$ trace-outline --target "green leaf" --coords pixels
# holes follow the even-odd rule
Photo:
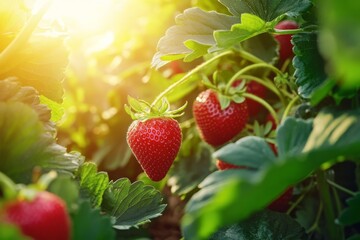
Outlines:
[[[337,112],[328,110],[321,113],[314,119],[313,128],[306,142],[304,149],[300,153],[292,154],[285,154],[279,157],[277,161],[267,167],[256,172],[251,173],[239,170],[231,170],[216,172],[210,175],[199,185],[202,189],[195,194],[188,203],[186,209],[186,213],[183,218],[182,225],[182,229],[186,236],[192,236],[197,239],[208,239],[209,236],[222,227],[235,223],[248,218],[251,214],[264,208],[272,201],[286,190],[290,186],[295,184],[302,180],[325,163],[330,164],[340,158],[346,158],[357,159],[360,153],[360,140],[354,132],[360,132],[360,111]],[[294,127],[291,129],[298,129],[298,132],[293,131],[288,134],[296,139],[297,134],[301,135],[303,127]],[[291,120],[294,125],[302,125],[305,123]],[[295,143],[295,140],[288,140]],[[301,145],[304,140],[300,140]]]
[[[338,217],[337,222],[343,225],[351,225],[360,222],[360,214],[359,216],[360,210],[360,192],[358,192],[355,196],[348,199],[346,200],[348,207],[343,210],[340,214],[339,219]]]
[[[255,36],[250,39],[246,40],[241,43],[242,48],[246,51],[250,53],[264,61],[270,63],[275,63],[278,57],[278,44],[272,35],[268,33],[262,33],[262,34]]]
[[[31,180],[32,171],[35,166],[41,167],[44,171],[55,170],[61,173],[72,174],[83,160],[82,156],[76,153],[67,153],[65,148],[55,143],[55,140],[52,135],[46,132],[43,125],[35,111],[31,108],[23,103],[17,102],[7,102],[9,103],[0,102],[0,153],[2,161],[0,161],[0,170],[17,182],[24,183],[29,183]]]
[[[105,191],[109,185],[109,178],[107,172],[97,172],[97,168],[94,163],[86,162],[80,166],[76,174],[79,180],[80,188],[81,193],[86,197],[90,199],[92,206],[97,207],[101,206],[103,199],[103,195]]]
[[[0,71],[0,79],[12,76],[16,76],[23,86],[32,86],[41,94],[52,100],[58,102],[62,102],[63,92],[62,81],[65,77],[64,72],[68,62],[68,54],[64,44],[64,36],[58,35],[51,33],[35,33],[31,38],[28,43],[26,48],[23,48],[13,56],[7,64],[6,68]]]
[[[296,79],[295,83],[298,85],[298,92],[301,97],[306,98],[310,98],[315,90],[319,88],[326,79],[327,75],[325,71],[325,64],[324,60],[320,54],[317,45],[317,37],[316,33],[302,33],[293,35],[292,42],[294,46],[294,50],[295,56],[293,60],[293,65],[295,68],[294,76]]]
[[[215,159],[219,159],[226,162],[239,166],[245,166],[252,169],[259,169],[264,167],[268,164],[271,164],[276,158],[268,143],[262,138],[253,136],[247,136],[242,138],[235,143],[230,143],[221,148],[214,153],[213,156]]]
[[[210,237],[210,240],[214,240],[233,239],[233,240],[240,239],[263,240],[263,239],[272,240],[291,240],[295,239],[302,240],[308,239],[303,228],[292,218],[289,215],[282,213],[267,211],[262,211],[255,214],[248,219],[240,223],[232,225],[228,227],[222,229]]]
[[[53,180],[47,190],[55,194],[63,199],[66,203],[68,210],[72,211],[74,204],[76,204],[79,198],[79,187],[75,180],[69,176],[59,176],[54,180]]]
[[[304,147],[313,128],[313,124],[312,120],[304,120],[291,117],[288,117],[285,122],[280,125],[277,130],[277,142],[278,152],[279,156],[290,155],[295,155],[301,153]]]
[[[60,103],[53,101],[50,99],[42,95],[40,97],[40,101],[41,103],[46,105],[51,111],[51,118],[50,120],[54,122],[57,122],[61,120],[63,115],[64,115],[64,109]]]
[[[360,63],[360,29],[357,27],[360,20],[359,10],[360,12],[360,3],[349,0],[342,1],[332,0],[326,1],[319,1],[318,7],[319,13],[319,19],[321,30],[319,33],[319,45],[321,53],[325,56],[329,63],[327,67],[330,74],[340,81],[343,87],[357,89],[360,85],[360,68],[358,67]]]
[[[27,237],[22,234],[21,231],[18,226],[8,223],[4,222],[6,221],[1,221],[0,224],[0,239],[9,240],[27,240],[31,239]]]
[[[185,57],[189,60],[195,57],[201,57],[200,53],[204,53],[204,49],[215,45],[215,41],[213,35],[213,31],[221,29],[229,29],[235,23],[239,21],[239,18],[218,13],[213,11],[209,12],[204,11],[198,8],[191,8],[184,11],[184,12],[176,17],[176,25],[172,26],[166,31],[165,36],[160,39],[158,43],[158,51],[153,58],[152,62],[152,66],[158,68],[165,64],[166,56],[176,55],[176,59]],[[191,49],[189,49],[184,43],[186,42]]]
[[[107,239],[112,240],[110,239],[115,239],[115,232],[112,226],[112,223],[110,217],[101,213],[99,209],[92,208],[90,203],[86,201],[82,201],[79,205],[77,212],[72,214],[72,239],[83,239],[96,240]]]
[[[289,16],[296,16],[308,9],[311,5],[311,2],[308,0],[219,0],[222,4],[228,8],[229,12],[235,16],[239,16],[244,13],[248,13],[253,14],[259,17],[265,21],[269,22],[282,15],[285,14]]]
[[[194,137],[190,137],[192,138],[187,139],[187,142],[183,141],[181,149],[176,161],[175,161],[171,170],[169,179],[167,184],[171,186],[172,192],[178,195],[182,195],[187,193],[195,189],[198,185],[205,177],[211,173],[212,167],[211,148],[210,150],[209,146],[202,142],[198,143],[194,143]],[[189,154],[181,154],[184,152],[183,148],[189,146]]]
[[[184,44],[187,48],[193,51],[193,52],[189,54],[184,57],[184,62],[191,62],[196,59],[208,53],[208,48],[209,50],[210,46],[201,44],[195,41],[190,39],[185,41]]]
[[[333,79],[327,79],[315,90],[314,90],[311,96],[310,102],[312,106],[316,106],[318,104],[324,99],[328,96],[329,96],[332,90],[336,85],[336,81]]]
[[[55,128],[50,121],[51,112],[47,106],[41,103],[40,98],[37,91],[32,87],[22,87],[19,83],[16,78],[10,78],[0,81],[0,101],[7,102],[21,102],[30,106],[37,112],[40,120],[44,122],[46,129],[51,130],[49,131],[55,132]]]
[[[241,15],[241,23],[233,24],[230,30],[218,30],[214,32],[214,37],[216,41],[218,46],[222,48],[228,48],[236,44],[268,31],[271,27],[267,25],[265,21],[255,15],[245,13]]]
[[[162,195],[154,187],[145,185],[142,181],[138,181],[131,184],[128,179],[122,178],[111,184],[105,193],[104,198],[104,203],[102,207],[105,211],[116,219],[116,222],[113,228],[120,229],[128,229],[133,226],[137,226],[146,222],[153,218],[160,216],[167,204],[161,204],[162,200]]]

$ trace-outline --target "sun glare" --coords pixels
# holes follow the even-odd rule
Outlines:
[[[89,31],[95,31],[101,29],[102,27],[111,23],[112,12],[114,11],[114,0],[53,0],[50,8],[45,16],[45,19],[59,19],[65,23],[69,27],[74,30]],[[121,3],[127,0],[120,0],[115,3],[117,8],[121,6]]]

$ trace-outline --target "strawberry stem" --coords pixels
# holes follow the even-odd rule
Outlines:
[[[248,66],[240,70],[234,74],[227,84],[225,89],[225,93],[228,93],[230,89],[234,82],[238,80],[241,75],[250,70],[261,68],[267,68],[271,70],[278,75],[283,75],[283,73],[277,68],[270,64],[263,62],[261,63],[256,63]]]
[[[320,197],[320,199],[323,204],[324,207],[324,211],[323,211],[325,219],[326,225],[327,227],[324,229],[328,229],[328,239],[333,240],[339,240],[343,239],[343,235],[341,234],[341,230],[340,226],[336,224],[334,219],[336,219],[335,214],[334,208],[332,203],[329,184],[328,184],[326,176],[324,171],[320,170],[316,172],[318,186]]]
[[[240,79],[252,80],[262,85],[271,91],[276,95],[278,96],[283,105],[285,105],[285,101],[284,96],[281,91],[277,88],[275,86],[272,81],[267,81],[258,77],[257,77],[250,75],[240,75],[239,78]]]
[[[270,113],[275,121],[276,125],[279,125],[279,120],[277,115],[274,109],[264,100],[260,98],[255,95],[248,93],[243,93],[242,96],[246,98],[248,98],[257,102],[266,108]]]
[[[25,48],[25,45],[28,41],[33,32],[44,15],[50,6],[51,2],[52,1],[45,1],[45,2],[39,9],[36,13],[34,13],[16,37],[0,54],[0,74],[2,74],[6,72],[11,69],[12,65],[13,64],[9,64],[9,62],[11,63],[17,52],[21,49]]]
[[[198,72],[213,62],[222,57],[234,53],[231,51],[225,51],[207,60],[201,64],[197,66],[190,71],[180,79],[176,82],[171,85],[157,96],[151,105],[151,106],[155,106],[157,103],[159,101],[167,94],[180,85],[184,83],[188,80],[189,77]]]
[[[290,111],[295,103],[301,98],[298,96],[297,96],[291,100],[284,111],[283,115],[282,116],[281,122],[284,122],[287,116],[289,115]]]
[[[4,173],[0,172],[0,186],[5,199],[13,199],[16,197],[17,193],[17,188],[15,183],[7,176]]]
[[[301,28],[293,29],[287,29],[281,30],[283,29],[278,29],[274,28],[274,30],[271,30],[270,33],[278,35],[285,35],[302,33],[306,32],[305,30]],[[308,31],[311,32],[313,31]]]

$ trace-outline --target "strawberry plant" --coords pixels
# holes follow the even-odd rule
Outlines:
[[[37,196],[50,195],[59,202],[70,223],[57,224],[69,229],[70,239],[303,239],[321,240],[358,239],[360,219],[359,123],[359,62],[360,42],[358,4],[350,1],[268,0],[124,1],[119,5],[113,1],[106,10],[111,19],[96,34],[87,32],[82,38],[77,30],[68,32],[55,22],[41,21],[49,6],[45,4],[36,12],[26,8],[25,1],[7,1],[1,5],[0,44],[0,169],[2,178],[0,182],[0,238],[20,239],[30,236],[20,221],[11,221],[6,209],[23,193],[34,193],[30,198],[20,198],[20,203],[35,204]],[[54,224],[54,219],[40,225]],[[46,178],[56,171],[51,181]],[[119,14],[120,5],[126,9]],[[130,23],[120,28],[122,22]],[[133,10],[133,16],[125,15]]]

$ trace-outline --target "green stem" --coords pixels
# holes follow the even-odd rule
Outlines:
[[[16,37],[0,54],[0,75],[8,71],[12,66],[10,67],[9,63],[15,56],[18,51],[24,48],[26,48],[26,46],[25,46],[33,32],[44,15],[50,6],[51,2],[52,1],[45,1],[45,2],[39,9],[35,14],[33,14],[29,20]]]
[[[289,29],[283,30],[279,29],[275,29],[272,31],[270,32],[273,34],[279,35],[283,35],[294,34],[301,33],[305,32],[304,29],[300,28],[296,29]]]
[[[4,173],[0,172],[0,187],[2,190],[5,199],[13,199],[16,197],[17,193],[16,189],[16,184],[7,176]]]
[[[176,82],[171,85],[166,89],[158,95],[151,105],[151,106],[155,106],[157,102],[161,100],[164,96],[170,92],[175,88],[184,83],[188,80],[189,77],[198,72],[205,67],[209,65],[213,62],[222,57],[234,53],[231,51],[225,51],[215,56],[199,65],[194,68],[185,75],[180,79]]]
[[[229,91],[229,90],[234,82],[240,78],[238,77],[242,75],[246,72],[253,69],[262,68],[267,68],[271,70],[277,74],[278,75],[282,75],[282,72],[278,69],[270,64],[263,62],[261,63],[256,63],[248,66],[242,69],[235,73],[229,81],[226,86],[225,93],[228,93]]]
[[[282,122],[284,122],[287,116],[289,115],[290,111],[295,103],[301,98],[298,96],[297,96],[291,100],[284,111],[281,121]]]
[[[335,188],[340,190],[352,196],[355,196],[356,194],[356,193],[348,189],[343,187],[340,185],[339,185],[336,183],[328,179],[327,182],[328,183]]]
[[[279,124],[279,120],[277,115],[274,109],[264,100],[252,94],[248,93],[243,93],[243,96],[246,98],[248,98],[257,102],[266,108],[270,113],[274,119],[277,126]]]
[[[271,91],[278,96],[283,105],[285,105],[285,100],[283,95],[281,91],[279,91],[271,81],[269,81],[262,79],[261,78],[250,75],[240,75],[239,78],[242,79],[252,80],[262,85]]]
[[[266,62],[252,54],[246,51],[242,50],[238,52],[240,56],[244,59],[254,63],[266,63]]]
[[[341,230],[340,226],[335,223],[335,213],[331,198],[330,189],[325,175],[325,171],[320,170],[316,172],[317,179],[319,192],[321,201],[322,201],[324,208],[324,213],[326,225],[325,229],[329,230],[328,231],[328,234],[327,239],[332,240],[339,240],[343,239],[343,235],[341,234]]]
[[[323,209],[323,204],[321,201],[315,218],[314,222],[306,231],[307,235],[308,234],[317,229],[319,221],[320,221],[321,214]]]

